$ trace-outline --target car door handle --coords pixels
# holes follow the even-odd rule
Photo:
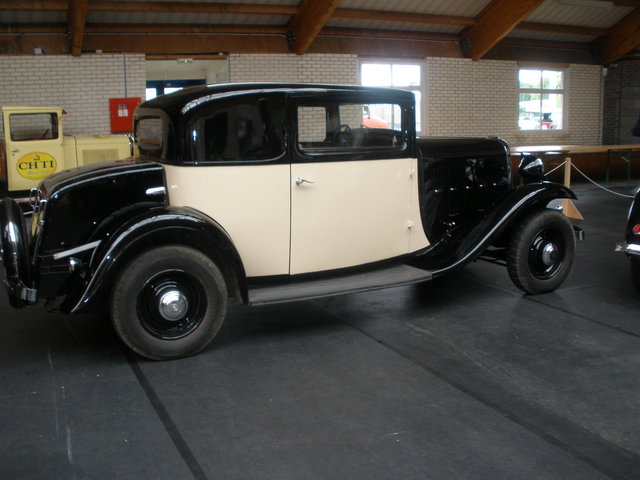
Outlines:
[[[297,186],[298,186],[304,183],[308,183],[312,184],[316,182],[311,181],[298,177],[296,177],[295,182]]]
[[[17,148],[12,148],[11,151],[13,153],[15,153],[19,151]]]

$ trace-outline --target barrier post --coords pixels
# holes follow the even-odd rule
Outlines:
[[[575,221],[581,221],[584,219],[578,210],[570,199],[563,199],[561,203],[562,207],[562,212],[566,217]],[[571,183],[571,159],[568,155],[565,160],[564,169],[564,186],[570,189]]]

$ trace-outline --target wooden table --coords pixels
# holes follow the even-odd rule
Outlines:
[[[625,162],[627,166],[627,181],[629,182],[631,178],[631,164],[634,159],[640,159],[640,144],[628,144],[624,145],[547,145],[525,146],[515,147],[511,149],[512,153],[519,154],[539,154],[544,157],[551,155],[563,155],[570,158],[570,154],[583,153],[607,153],[607,164],[605,180],[607,184],[610,179],[610,171],[611,161],[616,160]]]

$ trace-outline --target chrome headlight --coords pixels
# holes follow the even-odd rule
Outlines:
[[[521,177],[525,183],[536,183],[544,181],[544,162],[539,158],[532,155],[523,155],[519,164],[519,172]]]

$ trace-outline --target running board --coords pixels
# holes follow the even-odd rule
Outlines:
[[[338,295],[348,294],[417,283],[430,280],[433,274],[429,271],[405,265],[397,265],[395,266],[356,274],[352,273],[315,280],[293,281],[285,284],[250,287],[249,292],[249,305],[260,305],[305,300]]]

